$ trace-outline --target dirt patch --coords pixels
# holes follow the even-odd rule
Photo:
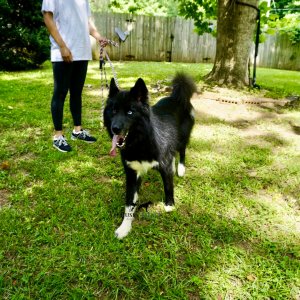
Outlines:
[[[205,91],[200,94],[195,94],[193,98],[193,104],[197,110],[199,110],[226,121],[235,121],[242,120],[250,122],[259,118],[267,118],[269,119],[276,118],[278,114],[278,108],[281,108],[291,101],[287,99],[282,99],[278,100],[254,95],[229,89],[216,87],[211,91]]]
[[[9,206],[10,202],[9,201],[9,193],[8,191],[3,189],[4,190],[0,190],[0,209],[1,209],[6,206]]]
[[[228,89],[226,88],[216,87],[212,89],[214,90],[204,91],[201,95],[202,98],[210,100],[214,100],[222,103],[245,104],[257,104],[267,106],[272,106],[272,104],[283,106],[292,101],[288,99],[274,99],[265,97],[261,94],[262,95],[255,95],[248,92]]]
[[[261,136],[261,141],[272,141],[275,143],[285,143],[285,141],[294,142],[298,150],[300,150],[300,114],[295,110],[292,112],[282,108],[292,100],[286,99],[277,100],[254,95],[243,92],[236,91],[223,88],[214,88],[213,90],[205,91],[200,94],[195,94],[192,100],[192,103],[195,109],[196,118],[199,122],[200,126],[205,126],[206,123],[210,124],[222,122],[235,128],[238,129],[237,134],[242,137],[250,140],[255,139],[259,142]]]

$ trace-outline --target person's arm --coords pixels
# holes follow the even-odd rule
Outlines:
[[[89,23],[89,31],[90,35],[94,37],[97,41],[98,42],[99,42],[102,47],[105,47],[107,44],[107,40],[106,38],[101,36],[97,30],[94,24],[90,18]]]
[[[60,48],[60,50],[62,57],[65,62],[72,62],[73,60],[72,54],[70,50],[65,43],[61,36],[53,19],[53,13],[51,12],[45,12],[44,10],[43,14],[44,22],[50,34],[53,38]]]

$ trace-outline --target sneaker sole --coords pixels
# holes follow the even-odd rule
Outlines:
[[[83,141],[87,143],[93,143],[97,141],[87,141],[83,139],[80,139],[76,137],[71,136],[71,140],[78,140]]]
[[[66,153],[71,151],[72,150],[69,151],[63,150],[58,147],[55,145],[53,145],[54,148],[61,152]]]

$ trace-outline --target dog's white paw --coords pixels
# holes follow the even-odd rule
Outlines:
[[[171,211],[175,210],[175,206],[173,205],[165,205],[164,207],[166,212],[173,212]]]
[[[185,173],[185,166],[182,164],[180,163],[178,164],[177,173],[179,177],[183,177]]]
[[[131,227],[131,223],[125,222],[127,223],[122,223],[120,227],[115,231],[115,235],[118,239],[122,239],[128,235],[131,230],[132,226]]]

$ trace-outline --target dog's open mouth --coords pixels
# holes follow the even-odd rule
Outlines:
[[[112,143],[112,147],[110,151],[110,156],[116,156],[116,150],[117,146],[119,148],[123,148],[125,146],[125,142],[126,140],[127,134],[125,135],[113,135]]]

